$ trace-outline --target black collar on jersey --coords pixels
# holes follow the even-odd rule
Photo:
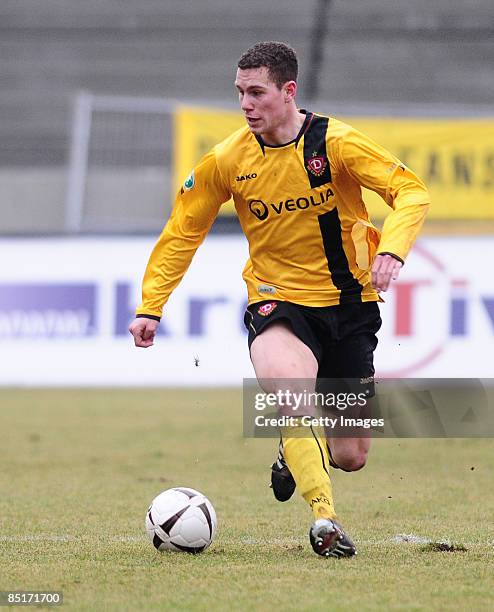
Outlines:
[[[295,139],[283,144],[275,145],[266,145],[260,135],[254,135],[259,144],[264,156],[265,152],[265,148],[279,148],[284,147],[290,144],[295,143],[296,147],[304,134],[308,129],[313,117],[313,113],[309,112],[304,109],[300,109],[299,112],[306,115],[303,124],[300,129]]]
[[[295,139],[285,144],[279,145],[266,145],[260,135],[255,136],[261,148],[263,155],[265,155],[265,148],[279,148],[294,143],[296,148],[303,135],[304,137],[304,164],[308,180],[311,188],[316,188],[330,183],[332,181],[330,163],[327,152],[326,141],[329,119],[328,117],[317,115],[301,108],[300,112],[306,115],[304,122],[298,134]]]

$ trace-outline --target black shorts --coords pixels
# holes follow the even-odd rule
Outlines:
[[[318,363],[318,379],[356,380],[358,388],[365,391],[368,397],[374,396],[374,373],[373,354],[378,342],[376,335],[382,323],[377,302],[362,302],[324,307],[311,307],[283,301],[265,300],[249,305],[245,314],[244,322],[248,330],[248,338],[249,348],[256,337],[273,322],[283,320],[289,323],[294,333],[313,353]]]

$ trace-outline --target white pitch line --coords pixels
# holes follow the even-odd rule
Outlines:
[[[454,541],[442,539],[434,539],[418,536],[408,535],[403,538],[404,534],[398,534],[388,539],[362,540],[354,538],[356,545],[369,546],[376,546],[412,544],[411,545],[437,543],[443,543],[451,545]],[[269,539],[241,538],[240,544],[263,546],[288,545],[307,544],[307,538],[291,539]],[[494,546],[494,542],[461,542],[464,546],[477,547]]]
[[[143,537],[135,536],[82,536],[64,535],[38,534],[37,535],[27,536],[0,536],[0,542],[61,542],[59,543],[82,541],[91,541],[110,542],[133,543],[146,541],[146,535],[141,536]]]
[[[419,536],[412,534],[397,534],[390,540],[393,542],[399,544],[403,543],[418,544],[426,544],[431,543],[434,541],[425,537]]]
[[[138,536],[77,536],[65,534],[64,535],[48,534],[37,534],[28,536],[0,536],[0,542],[10,542],[14,543],[31,542],[38,542],[65,543],[70,542],[129,543],[139,543],[148,542],[146,535]],[[368,546],[383,546],[391,544],[398,545],[409,544],[413,545],[434,543],[435,542],[451,544],[454,541],[439,539],[433,539],[413,534],[397,534],[387,539],[363,540],[356,540],[357,545]],[[305,547],[307,544],[307,538],[282,538],[260,539],[249,537],[241,537],[238,544],[262,547],[273,546],[301,545]],[[463,546],[476,547],[494,546],[494,541],[488,542],[462,542]]]

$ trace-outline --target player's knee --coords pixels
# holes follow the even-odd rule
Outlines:
[[[295,374],[294,369],[288,367],[284,364],[270,363],[264,369],[264,374],[263,378],[271,380],[277,391],[281,380],[284,384],[288,388],[292,379],[294,378]]]
[[[346,453],[336,456],[335,460],[338,466],[342,469],[346,471],[357,471],[361,469],[365,466],[367,459],[367,450],[361,450],[351,453]]]

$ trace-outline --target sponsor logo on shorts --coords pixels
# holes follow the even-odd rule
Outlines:
[[[374,376],[368,376],[370,377],[360,378],[360,384],[366,384],[374,382]]]
[[[322,176],[326,168],[328,162],[327,157],[323,156],[317,156],[317,153],[314,153],[312,157],[308,160],[307,165],[307,169],[314,175],[318,177]]]
[[[262,316],[268,316],[274,311],[277,306],[277,302],[272,302],[264,304],[258,308],[258,314]]]

